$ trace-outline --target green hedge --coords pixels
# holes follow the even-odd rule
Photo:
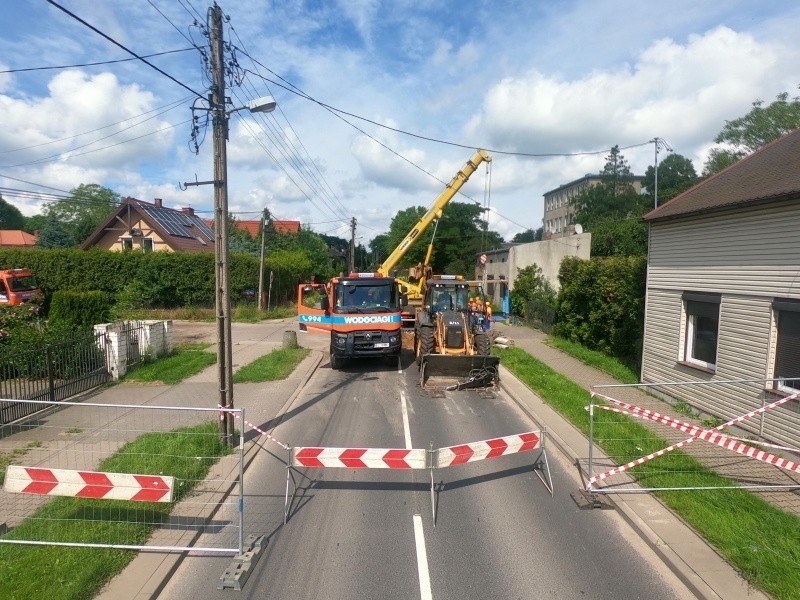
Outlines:
[[[643,334],[647,257],[616,257],[595,258],[587,261],[573,257],[565,258],[560,267],[559,280],[561,287],[558,294],[556,322],[553,330],[554,334],[621,359],[629,364],[640,365]]]
[[[105,323],[111,321],[111,310],[114,304],[114,299],[112,295],[106,292],[98,291],[81,291],[61,290],[53,293],[49,314],[49,326],[59,327],[63,331],[70,331],[88,330],[98,323]]]
[[[0,249],[0,268],[30,267],[49,299],[56,290],[71,290],[76,291],[99,290],[119,297],[122,292],[134,288],[155,306],[162,307],[189,306],[210,306],[214,304],[215,292],[214,253],[123,252],[71,249]],[[230,264],[230,282],[232,298],[239,298],[243,290],[256,289],[258,284],[258,257],[244,254],[232,254]]]

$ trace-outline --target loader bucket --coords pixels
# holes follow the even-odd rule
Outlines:
[[[451,389],[464,389],[478,387],[492,387],[499,379],[499,357],[488,355],[459,355],[427,354],[422,357],[420,368],[420,384],[422,389],[440,388]]]

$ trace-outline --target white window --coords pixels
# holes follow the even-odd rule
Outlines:
[[[774,300],[773,307],[777,334],[773,367],[773,377],[779,381],[774,382],[776,388],[782,391],[792,393],[800,390],[800,300]]]
[[[132,238],[128,237],[122,237],[124,238],[120,238],[121,245],[123,250],[131,250],[133,246],[132,245]]]
[[[695,365],[711,370],[716,370],[717,351],[719,328],[719,318],[720,298],[719,294],[710,294],[685,292],[683,296],[686,321],[683,362]]]
[[[152,238],[142,238],[141,243],[142,251],[146,253],[154,251],[154,244]]]

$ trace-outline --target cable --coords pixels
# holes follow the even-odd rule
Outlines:
[[[113,64],[137,60],[137,58],[126,58],[122,59],[68,65],[24,68],[18,69],[0,70],[0,74],[8,74],[47,70],[56,70],[94,66]],[[185,49],[171,50],[142,56],[142,58],[149,58],[161,56],[169,54],[190,51],[197,48],[183,48]]]
[[[93,31],[149,66],[175,83],[176,83],[198,97],[204,98],[205,96],[197,92],[183,83],[148,61],[143,57],[137,54],[112,38],[108,35],[90,24],[53,0],[45,0],[50,4],[57,8]]]

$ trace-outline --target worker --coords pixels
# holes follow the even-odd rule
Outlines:
[[[484,331],[489,331],[491,327],[492,321],[492,311],[491,304],[487,301],[486,306],[485,316],[483,326]]]

